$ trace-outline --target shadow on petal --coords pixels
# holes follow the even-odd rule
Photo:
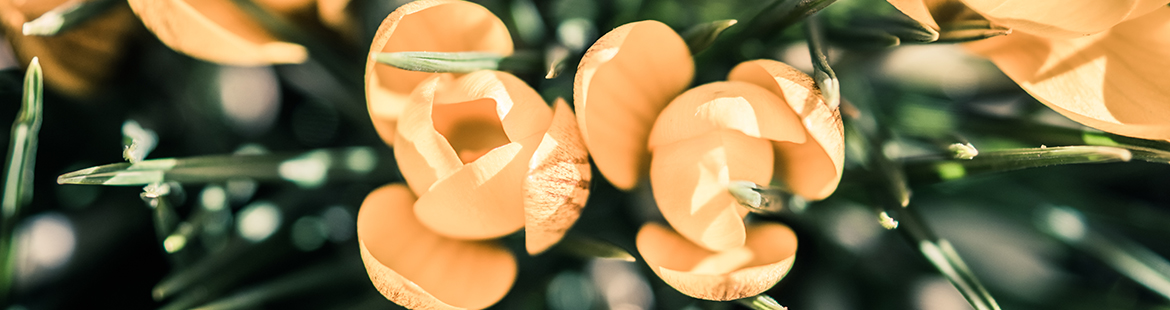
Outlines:
[[[154,33],[163,43],[178,52],[206,61],[229,65],[246,66],[254,66],[289,63],[300,63],[306,60],[308,56],[305,48],[299,45],[280,41],[263,27],[231,0],[209,0],[193,1],[171,0],[129,0],[130,6],[150,31]]]
[[[386,143],[393,145],[397,120],[413,89],[433,73],[409,71],[378,63],[372,58],[378,53],[413,51],[446,52],[481,51],[510,55],[513,50],[510,34],[501,20],[485,8],[475,3],[452,0],[422,0],[405,4],[386,17],[380,25],[371,45],[365,68],[365,87],[368,106],[375,128]]]
[[[357,232],[363,260],[371,280],[379,292],[395,303],[414,309],[432,309],[485,308],[497,302],[507,293],[515,279],[517,271],[516,259],[501,245],[495,242],[465,241],[446,238],[431,232],[416,221],[411,206],[415,200],[411,191],[399,183],[382,187],[369,194],[360,209],[357,220]]]
[[[1017,31],[1050,38],[1074,38],[1089,35],[1103,31],[1125,21],[1140,17],[1160,7],[1166,7],[1168,0],[1129,0],[1109,1],[1087,0],[1044,1],[1026,0],[962,0],[964,4],[993,22]]]
[[[578,219],[590,193],[590,183],[592,179],[591,166],[588,160],[588,153],[583,144],[573,111],[564,100],[558,98],[555,105],[556,109],[552,122],[530,162],[530,168],[523,184],[525,211],[525,238],[527,251],[532,255],[540,253],[557,243]]]
[[[574,103],[583,138],[599,170],[616,188],[631,190],[648,171],[649,156],[646,145],[650,130],[657,116],[670,101],[690,84],[694,74],[694,64],[686,44],[680,36],[666,25],[656,21],[644,21],[626,24],[612,30],[594,43],[580,61],[574,84]]]
[[[774,142],[776,154],[775,173],[777,177],[782,179],[787,187],[795,193],[807,199],[816,200],[826,198],[835,191],[842,175],[844,155],[843,126],[839,110],[831,108],[824,102],[820,92],[812,78],[796,69],[780,62],[771,60],[756,60],[742,63],[735,67],[727,78],[732,81],[743,81],[764,87],[781,97],[799,115],[807,136],[804,143]]]
[[[711,132],[726,129],[738,131],[750,137],[779,141],[803,143],[805,138],[799,117],[776,95],[757,85],[736,81],[710,83],[693,88],[676,97],[662,112],[656,121],[650,135],[648,146],[652,152],[657,147],[696,137]]]
[[[744,246],[717,252],[710,251],[690,242],[671,229],[655,223],[648,223],[642,227],[637,236],[637,247],[646,263],[665,282],[684,294],[701,299],[724,301],[739,299],[757,295],[771,288],[789,272],[795,259],[797,240],[793,231],[785,225],[774,223],[762,223],[749,225]]]
[[[740,205],[731,195],[727,187],[730,180],[740,180],[763,184],[771,182],[773,158],[772,144],[767,140],[747,136],[736,130],[725,129],[704,134],[698,137],[655,148],[651,165],[651,183],[654,197],[663,215],[670,224],[695,243],[712,250],[724,250],[742,246],[744,241],[744,227],[742,219],[749,211]]]

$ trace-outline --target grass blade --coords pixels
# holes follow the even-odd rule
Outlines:
[[[2,197],[0,201],[0,249],[2,264],[0,271],[0,304],[5,303],[13,280],[14,257],[12,242],[12,235],[20,209],[31,201],[33,192],[33,173],[36,156],[38,134],[41,126],[43,115],[43,74],[38,58],[34,57],[29,66],[24,79],[21,109],[12,127],[9,150]]]

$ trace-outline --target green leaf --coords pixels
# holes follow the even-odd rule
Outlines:
[[[2,197],[0,203],[0,261],[0,303],[4,303],[11,288],[15,257],[12,252],[12,233],[21,208],[28,204],[32,199],[33,189],[33,180],[38,138],[43,116],[43,74],[38,58],[34,56],[24,77],[21,109],[12,127],[9,150]]]
[[[973,41],[1004,35],[1011,33],[1011,29],[993,25],[989,21],[982,19],[971,19],[939,24],[940,28],[936,42],[941,43],[957,43]]]
[[[720,20],[696,25],[685,31],[682,35],[686,43],[692,54],[698,54],[712,45],[715,41],[724,31],[738,22],[736,19],[728,19],[726,20]]]
[[[89,1],[68,1],[57,7],[45,13],[39,17],[23,24],[22,31],[24,35],[31,36],[54,36],[103,13],[122,1],[116,0],[91,0]]]
[[[482,70],[497,70],[505,56],[496,53],[486,52],[396,52],[394,53],[379,53],[375,55],[375,60],[380,63],[387,64],[405,70],[425,72],[436,72],[467,73]]]
[[[910,159],[906,164],[907,173],[914,176],[916,180],[946,181],[966,177],[971,175],[1010,171],[1029,168],[1069,164],[1122,162],[1129,161],[1136,156],[1134,152],[1124,148],[1104,146],[1065,146],[1063,147],[1050,147],[1015,149],[984,152],[970,159],[941,159],[936,158],[918,159]]]
[[[632,262],[636,261],[633,255],[622,248],[606,241],[591,238],[575,236],[565,236],[555,247],[558,251],[585,258],[598,258],[622,260]]]
[[[822,25],[817,17],[813,16],[806,22],[805,27],[809,49],[814,67],[814,72],[813,77],[821,91],[825,101],[832,109],[836,109],[840,104],[840,89],[839,82],[834,72],[830,66],[825,52],[827,47],[824,37]]]
[[[736,300],[735,302],[755,310],[787,310],[788,308],[781,305],[768,295],[763,294],[755,296]]]

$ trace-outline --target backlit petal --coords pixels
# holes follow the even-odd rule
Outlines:
[[[694,65],[689,50],[681,37],[666,25],[656,21],[643,21],[626,24],[610,31],[590,47],[580,62],[574,83],[574,100],[578,122],[584,141],[601,173],[616,187],[625,190],[632,189],[648,170],[649,155],[646,146],[650,130],[658,114],[670,101],[690,84],[694,74]]]
[[[656,121],[650,135],[648,146],[652,152],[657,147],[692,138],[709,132],[727,129],[739,131],[747,136],[775,141],[783,141],[803,143],[805,138],[804,129],[797,115],[775,94],[759,86],[739,81],[709,83],[693,88],[676,97],[662,112]]]
[[[446,238],[428,230],[416,221],[411,206],[416,198],[404,185],[396,184],[382,187],[369,194],[362,205],[357,218],[357,233],[364,263],[370,278],[377,290],[394,302],[411,309],[481,309],[496,303],[508,292],[517,275],[517,264],[512,254],[496,242],[466,241]]]
[[[143,22],[164,44],[177,51],[202,60],[223,64],[243,66],[253,66],[286,63],[301,63],[307,58],[307,52],[303,46],[281,41],[263,27],[231,0],[129,0],[130,6]]]
[[[480,51],[510,55],[513,50],[511,38],[505,26],[499,18],[478,4],[454,0],[422,0],[408,3],[400,7],[384,19],[377,32],[371,45],[365,68],[366,97],[370,114],[376,130],[388,144],[392,144],[397,120],[413,89],[433,73],[407,71],[383,64],[378,64],[372,57],[378,53],[412,51],[445,52]]]
[[[637,236],[637,247],[643,258],[652,270],[668,284],[684,294],[697,298],[722,301],[733,300],[758,295],[772,287],[789,272],[795,259],[797,240],[794,232],[785,225],[774,223],[749,224],[744,246],[717,252],[710,251],[690,242],[671,229],[654,223],[648,223],[642,227]]]
[[[524,179],[525,235],[527,252],[534,255],[544,251],[559,241],[579,217],[589,195],[592,176],[588,159],[588,153],[583,144],[573,111],[563,99],[557,99],[553,121],[531,160],[527,178]]]
[[[66,2],[62,0],[46,1],[17,1],[3,0],[0,4],[0,19],[3,23],[4,34],[10,43],[20,64],[27,65],[34,56],[39,58],[46,84],[51,88],[76,98],[84,98],[100,90],[103,83],[115,73],[114,67],[120,62],[128,39],[141,31],[129,7],[123,4],[118,4],[106,12],[68,30],[51,37],[22,35],[23,24]]]
[[[839,110],[831,108],[825,103],[818,88],[812,78],[796,69],[777,61],[769,60],[756,60],[742,63],[732,70],[728,79],[732,81],[744,81],[764,87],[781,97],[799,116],[807,134],[805,143],[773,142],[776,153],[775,175],[783,180],[786,186],[795,193],[807,199],[818,200],[827,197],[836,189],[842,174],[844,154],[843,127]]]
[[[1107,32],[1076,39],[1050,39],[1024,34],[1005,36],[967,44],[971,50],[988,58],[1031,95],[1063,115],[1088,126],[1118,134],[1150,139],[1170,139],[1170,97],[1170,79],[1164,78],[1170,69],[1170,7],[1163,7],[1140,18],[1120,24]]]
[[[665,219],[684,236],[703,247],[718,251],[742,246],[744,241],[744,225],[741,219],[749,212],[731,196],[727,188],[731,179],[766,184],[771,181],[773,160],[772,143],[767,140],[751,137],[733,129],[723,129],[704,134],[694,138],[657,147],[653,153],[650,175],[654,197]]]
[[[1107,1],[1093,0],[961,0],[969,7],[993,22],[1016,31],[1049,38],[1074,38],[1104,31],[1122,22],[1140,17],[1160,7],[1165,7],[1170,0],[1111,0]]]

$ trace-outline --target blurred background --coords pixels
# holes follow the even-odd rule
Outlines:
[[[13,269],[0,271],[11,281],[3,307],[12,310],[100,308],[115,309],[381,309],[398,307],[377,293],[364,272],[355,236],[355,219],[360,202],[376,187],[399,180],[391,151],[373,131],[366,109],[362,77],[368,46],[382,19],[405,1],[352,0],[345,12],[355,21],[352,40],[307,25],[296,29],[311,51],[305,64],[250,67],[225,66],[193,59],[167,48],[136,20],[98,90],[80,97],[47,84],[31,200],[3,230],[14,246],[6,255]],[[1003,309],[1170,309],[1170,226],[1170,165],[1136,161],[1023,169],[945,170],[947,145],[970,142],[981,152],[1085,144],[1107,135],[1078,126],[1035,101],[991,64],[952,44],[892,44],[880,26],[906,18],[883,0],[839,0],[820,11],[830,62],[839,79],[848,127],[846,174],[838,191],[827,200],[795,205],[783,214],[752,215],[759,220],[784,222],[796,231],[801,244],[791,273],[766,294],[790,309],[972,309],[962,293],[937,269],[916,238],[899,230],[928,229],[957,253]],[[568,52],[558,77],[545,80],[545,70],[515,72],[548,99],[572,97],[573,73],[580,55],[602,34],[623,23],[648,19],[660,20],[681,33],[696,25],[729,18],[741,21],[696,58],[696,85],[723,79],[732,66],[747,59],[775,58],[810,73],[814,72],[802,20],[756,29],[751,22],[772,1],[656,0],[476,0],[500,17],[511,31],[518,53],[546,59],[555,50]],[[657,278],[643,262],[593,257],[566,243],[534,258],[524,254],[522,232],[504,239],[518,256],[520,273],[511,292],[494,309],[736,309],[745,305],[697,300],[680,294]],[[206,183],[171,183],[161,188],[56,184],[58,175],[89,167],[122,162],[127,135],[154,143],[146,159],[239,154],[320,154],[346,160],[358,172],[317,180],[286,176],[281,180],[230,179]],[[592,197],[569,237],[608,244],[637,257],[633,236],[644,221],[659,218],[648,189],[625,193],[595,177]],[[16,55],[21,43],[10,30],[0,52],[0,121],[17,119],[25,64]],[[889,229],[882,184],[871,177],[888,172],[876,156],[890,158],[895,171],[903,171],[913,198],[911,219],[897,218],[904,228]],[[85,58],[57,49],[58,58]]]

